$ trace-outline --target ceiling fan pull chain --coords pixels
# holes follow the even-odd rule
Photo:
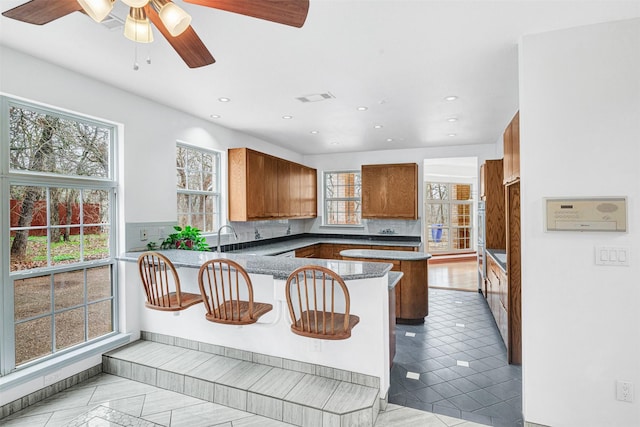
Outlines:
[[[147,46],[147,54],[146,63],[150,65],[151,63],[151,46],[149,43]]]

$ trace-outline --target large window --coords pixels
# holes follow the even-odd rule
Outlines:
[[[427,182],[425,186],[425,216],[428,246],[427,251],[432,253],[445,252],[464,252],[472,250],[472,214],[473,202],[471,194],[471,185],[467,184],[441,183]]]
[[[115,305],[114,266],[115,237],[114,226],[115,199],[114,158],[115,126],[3,98],[2,122],[9,124],[1,134],[3,159],[0,166],[2,185],[2,209],[10,215],[3,215],[2,247],[9,256],[2,256],[2,280],[4,291],[4,324],[13,325],[13,334],[3,329],[2,374],[114,332]]]
[[[177,176],[177,200],[178,222],[180,226],[190,225],[197,228],[206,233],[216,232],[220,223],[220,156],[217,152],[195,148],[187,145],[178,144],[176,154]]]
[[[341,171],[337,172],[324,172],[324,225],[359,225],[362,223],[361,212],[361,180],[359,171]]]

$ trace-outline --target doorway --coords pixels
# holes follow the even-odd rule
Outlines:
[[[460,157],[456,158],[424,159],[424,205],[423,209],[425,250],[435,256],[456,254],[475,253],[477,238],[477,231],[475,221],[475,214],[478,203],[478,161],[477,157]]]

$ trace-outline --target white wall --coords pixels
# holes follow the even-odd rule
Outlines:
[[[607,426],[628,427],[640,425],[640,224],[638,205],[640,196],[640,20],[636,19],[522,37],[520,56],[520,88],[522,239],[522,291],[524,420],[552,426]],[[551,196],[615,196],[628,196],[628,233],[563,232],[547,233],[543,232],[543,198]],[[630,267],[594,266],[594,246],[627,246],[630,251]],[[632,381],[636,388],[635,403],[616,402],[615,383],[617,379]]]

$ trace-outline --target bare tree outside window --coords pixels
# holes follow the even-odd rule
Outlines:
[[[199,149],[192,147],[178,144],[176,151],[177,197],[178,224],[182,227],[189,225],[207,233],[215,232],[219,226],[220,196],[219,182],[220,156],[217,152]]]

